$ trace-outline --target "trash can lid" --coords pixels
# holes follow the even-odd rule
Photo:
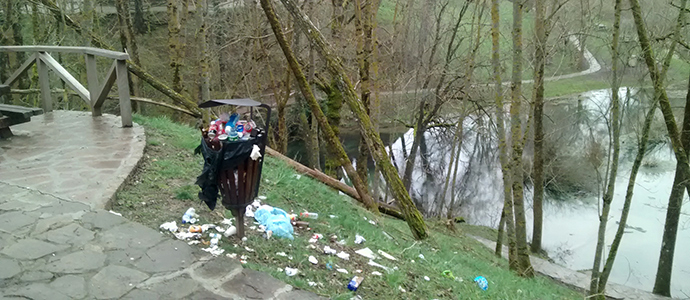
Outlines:
[[[249,106],[259,106],[263,104],[259,102],[248,98],[243,99],[222,99],[210,100],[202,103],[197,106],[203,108],[208,108],[223,105]]]

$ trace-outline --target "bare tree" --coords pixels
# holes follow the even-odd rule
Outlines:
[[[180,18],[178,10],[180,5],[180,0],[168,0],[167,5],[168,27],[168,44],[173,85],[172,87],[175,92],[180,93],[183,91],[183,82],[181,70],[182,62],[182,56],[181,49],[182,47]]]

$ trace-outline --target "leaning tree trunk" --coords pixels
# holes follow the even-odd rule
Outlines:
[[[670,289],[671,279],[677,235],[682,206],[687,178],[681,171],[681,169],[678,165],[675,172],[674,181],[668,205],[658,265],[653,293],[671,297]],[[689,80],[683,122],[683,126],[681,136],[681,140],[686,151],[690,148],[690,78]]]
[[[511,88],[511,103],[510,112],[511,116],[512,162],[512,185],[515,219],[515,233],[518,267],[517,271],[518,275],[526,277],[534,277],[534,271],[531,265],[526,238],[526,224],[524,208],[523,179],[522,161],[523,149],[522,139],[521,112],[522,58],[522,17],[523,3],[520,1],[513,1],[513,68]]]
[[[428,229],[420,213],[413,203],[387,153],[379,135],[374,129],[370,119],[366,113],[366,109],[358,98],[352,83],[346,73],[340,59],[326,42],[321,33],[292,0],[280,0],[294,18],[297,26],[305,33],[312,44],[326,62],[328,70],[334,77],[337,86],[343,94],[345,101],[359,120],[360,130],[364,136],[374,161],[378,165],[402,211],[406,221],[416,239],[425,239],[429,236]],[[262,0],[262,3],[268,4],[268,0]]]
[[[367,113],[371,118],[370,95],[370,61],[372,53],[371,44],[371,27],[369,13],[372,2],[368,1],[364,3],[360,0],[354,0],[355,12],[355,35],[357,39],[356,55],[358,63],[360,82],[360,97]],[[359,153],[357,160],[357,172],[364,181],[368,183],[368,166],[369,154],[366,142],[362,136],[358,147]]]
[[[603,205],[602,213],[599,220],[600,222],[590,284],[589,295],[602,299],[606,279],[601,283],[600,267],[603,256],[605,241],[606,228],[609,216],[608,216],[613,198],[620,154],[620,108],[618,67],[619,52],[620,19],[621,9],[620,5],[621,0],[615,0],[614,28],[611,48],[612,52],[612,73],[613,75],[611,89],[611,131],[613,151],[606,191],[602,199]],[[643,132],[643,139],[640,143],[640,149],[643,150],[646,142],[645,134]],[[634,175],[636,176],[635,164],[633,168],[634,173],[631,174],[630,180],[634,183]],[[644,153],[637,153],[641,163],[641,157]],[[650,114],[647,118],[653,117],[653,109]],[[629,192],[632,196],[632,191],[629,185]],[[624,226],[620,224],[619,229]]]
[[[280,46],[297,81],[297,85],[304,96],[319,124],[332,153],[339,158],[341,164],[345,169],[348,175],[352,181],[363,203],[372,211],[377,211],[377,205],[371,197],[357,174],[339,140],[331,128],[313,93],[304,73],[299,65],[293,51],[287,41],[272,5],[268,0],[261,0],[261,5],[270,24],[276,38]],[[299,16],[292,16],[297,20]]]

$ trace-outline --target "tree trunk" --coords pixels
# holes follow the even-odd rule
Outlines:
[[[370,96],[370,73],[372,50],[372,36],[371,13],[373,4],[368,1],[364,3],[360,0],[354,0],[355,12],[355,34],[357,39],[356,56],[358,61],[358,65],[360,81],[360,86],[361,100],[365,108],[367,114],[371,117]],[[368,167],[369,155],[365,139],[362,137],[359,144],[359,154],[357,160],[357,172],[367,185],[368,182]]]
[[[523,151],[522,139],[521,112],[521,108],[522,60],[522,17],[523,3],[520,1],[513,1],[513,70],[511,88],[511,101],[510,112],[511,116],[512,162],[512,185],[515,219],[515,233],[518,267],[517,271],[518,275],[525,277],[534,277],[534,271],[530,264],[529,250],[527,246],[526,235],[526,224],[524,208],[522,157]]]
[[[541,252],[543,211],[544,185],[543,150],[543,142],[544,138],[543,125],[544,91],[544,74],[546,50],[546,38],[544,0],[536,0],[535,7],[536,12],[535,23],[535,60],[534,83],[534,131],[533,180],[534,189],[533,204],[533,234],[531,246],[531,253],[537,253]]]
[[[508,159],[508,152],[505,131],[506,133],[504,118],[505,113],[503,99],[500,58],[500,25],[499,0],[492,0],[491,10],[492,24],[491,32],[492,38],[492,62],[494,93],[496,112],[497,133],[499,140],[499,159],[501,164],[504,196],[504,206],[501,215],[502,222],[505,226],[508,239],[509,249],[509,265],[512,270],[517,270],[518,265],[515,244],[515,226],[513,210],[510,163]],[[503,233],[499,229],[496,248],[496,254],[500,256],[502,252],[502,239]]]
[[[168,0],[167,5],[168,27],[168,44],[170,61],[169,65],[171,69],[173,86],[172,87],[175,92],[180,93],[182,92],[183,88],[181,69],[182,60],[180,50],[182,46],[181,43],[181,28],[178,10],[180,4],[180,0]]]
[[[457,148],[460,153],[461,149],[456,147],[460,143],[461,143],[462,131],[462,125],[463,119],[461,116],[457,124],[454,137],[451,142],[451,146],[450,159],[448,166],[448,170],[442,192],[439,198],[440,200],[435,215],[439,217],[441,216],[446,199],[447,192],[450,181],[452,177],[451,174],[455,160],[456,148]],[[451,213],[450,208],[447,215],[448,220],[451,218]],[[460,138],[460,141],[457,140]]]
[[[604,267],[604,273],[599,274],[605,244],[605,239],[606,229],[611,203],[613,199],[619,159],[620,153],[620,109],[619,88],[618,67],[619,51],[618,47],[620,32],[620,19],[621,9],[620,4],[621,0],[616,0],[615,5],[614,28],[611,48],[612,52],[612,74],[613,76],[611,88],[611,131],[613,151],[606,190],[602,200],[603,204],[602,214],[600,217],[600,224],[591,277],[589,295],[601,298],[605,297],[603,293],[606,282],[602,277],[609,277]],[[640,143],[640,149],[638,155],[640,162],[644,153],[644,147],[646,147],[646,131],[643,135],[643,139]],[[634,183],[634,176],[636,176],[637,170],[634,163],[630,179],[630,182]],[[653,113],[653,109],[647,118],[651,120]],[[632,196],[632,190],[630,184],[628,193]],[[609,264],[608,260],[613,260],[610,256],[607,261],[607,265]],[[619,225],[621,231],[624,225]],[[615,260],[615,252],[613,248],[611,250],[614,254]],[[626,204],[629,204],[626,195]],[[648,126],[647,121],[644,126]]]
[[[340,123],[341,117],[340,112],[343,105],[343,100],[342,93],[337,88],[334,81],[330,83],[325,83],[321,85],[322,89],[326,94],[325,112],[329,123],[336,136],[340,136]],[[339,179],[338,171],[341,166],[337,157],[328,154],[325,158],[325,167],[324,172],[334,178]]]
[[[380,166],[382,173],[399,205],[407,223],[416,239],[425,239],[429,236],[428,229],[421,215],[414,205],[401,180],[396,170],[392,164],[379,135],[374,129],[370,119],[364,107],[358,98],[351,81],[346,74],[340,58],[334,52],[326,42],[321,33],[292,1],[288,0],[280,0],[294,18],[297,25],[308,38],[327,64],[328,71],[334,76],[337,86],[343,94],[344,99],[354,114],[359,120],[360,130],[364,136],[375,163]],[[262,4],[268,4],[268,0],[262,0]]]
[[[210,55],[208,47],[208,0],[198,0],[197,9],[199,12],[200,23],[199,34],[199,40],[201,56],[200,64],[201,82],[201,93],[200,102],[205,102],[211,99],[210,90],[210,65],[209,67],[210,59]]]
[[[261,5],[281,48],[296,79],[300,90],[306,99],[319,124],[332,153],[339,157],[341,165],[345,168],[364,204],[372,211],[377,211],[377,206],[362,183],[343,148],[338,138],[331,128],[313,93],[304,73],[300,67],[294,54],[285,37],[272,5],[268,0],[261,0]],[[294,20],[299,20],[300,16],[293,15]]]
[[[671,296],[670,289],[676,241],[684,194],[686,187],[687,177],[681,171],[681,167],[677,165],[675,173],[674,181],[668,205],[658,265],[653,293],[669,297]],[[684,114],[681,137],[683,148],[687,151],[690,147],[690,80],[689,78]]]
[[[144,15],[143,4],[143,0],[134,0],[134,29],[135,27],[137,33],[140,34],[144,34],[148,32],[148,27],[146,19]]]
[[[453,216],[456,197],[455,189],[457,180],[457,175],[459,167],[460,162],[460,158],[462,151],[463,133],[464,129],[462,119],[458,124],[458,126],[456,134],[458,138],[455,154],[455,165],[453,169],[452,178],[451,197],[446,217],[447,219],[451,219]],[[449,170],[454,165],[452,163],[448,166]],[[445,197],[445,188],[444,189],[444,199]]]

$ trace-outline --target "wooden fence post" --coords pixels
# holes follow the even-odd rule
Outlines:
[[[118,89],[120,109],[122,122],[122,127],[133,127],[132,114],[131,101],[129,93],[128,73],[126,60],[117,60],[116,67]]]
[[[48,70],[48,66],[40,59],[37,54],[36,59],[37,69],[39,77],[39,86],[41,91],[42,107],[45,113],[51,112],[53,109],[53,105],[51,96],[49,76]],[[44,51],[40,53],[45,53]]]

